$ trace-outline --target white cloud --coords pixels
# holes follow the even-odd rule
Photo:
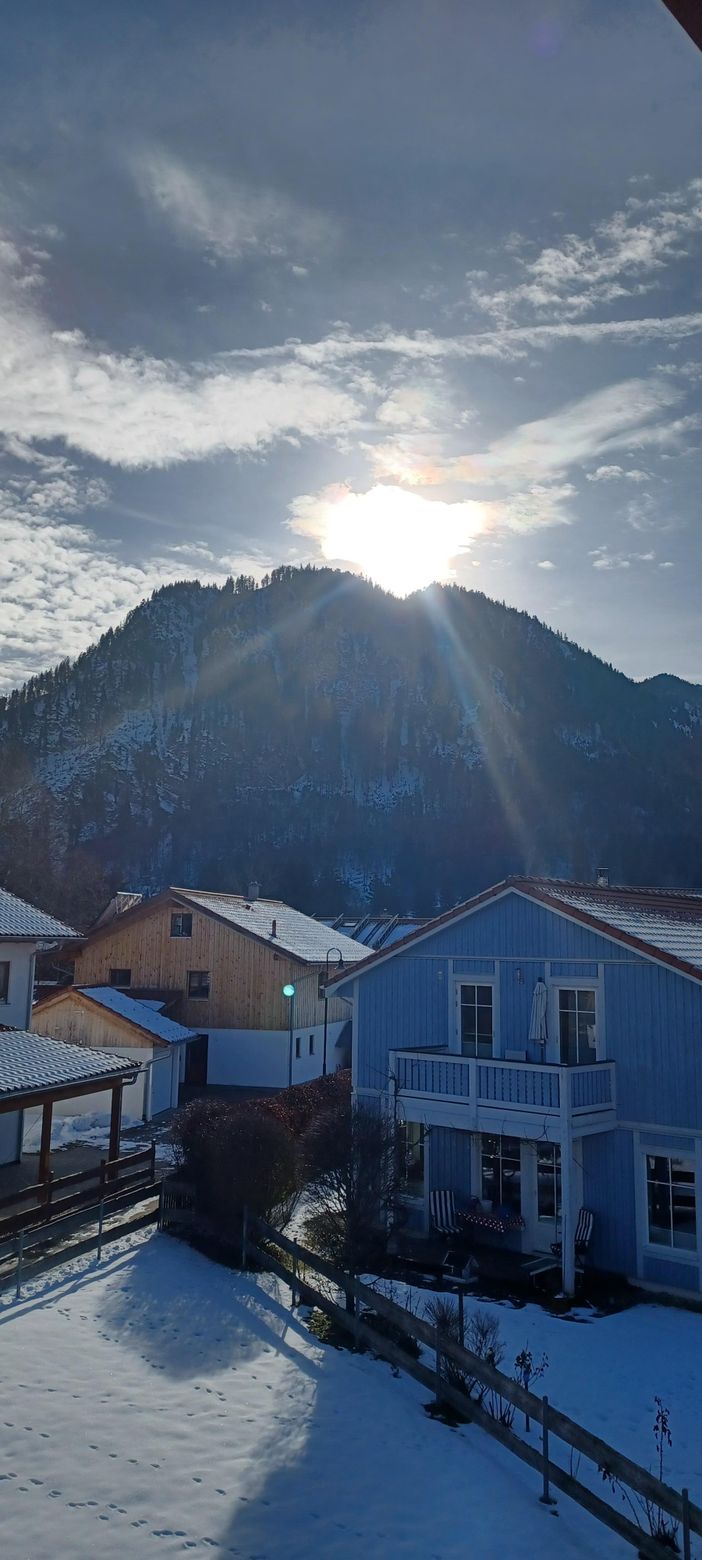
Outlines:
[[[133,168],[142,196],[168,219],[181,237],[195,244],[216,260],[236,262],[248,253],[260,253],[278,259],[301,253],[312,258],[327,250],[337,239],[337,224],[325,215],[315,211],[279,192],[251,188],[206,170],[190,167],[162,150],[150,149],[133,160]],[[292,266],[295,275],[305,274],[305,266]]]
[[[590,238],[569,233],[557,244],[546,246],[534,258],[524,257],[525,242],[510,245],[514,254],[521,247],[520,280],[496,286],[469,279],[469,293],[475,306],[505,324],[526,310],[542,316],[547,311],[553,318],[573,319],[624,298],[642,295],[653,287],[659,274],[671,260],[684,256],[686,240],[702,232],[702,179],[693,179],[685,188],[646,198],[630,196],[623,208],[596,225]]]
[[[549,571],[553,570],[557,567],[552,561],[547,559],[537,561],[537,567]]]
[[[587,474],[587,480],[591,482],[608,481],[623,478],[625,474],[623,468],[618,465],[601,465],[593,472]]]
[[[0,595],[4,604],[0,616],[0,686],[10,689],[43,669],[82,652],[150,592],[168,582],[189,577],[221,583],[229,573],[262,573],[269,560],[218,557],[208,548],[197,543],[171,546],[142,564],[125,563],[116,544],[100,541],[83,516],[104,506],[109,496],[103,483],[85,479],[65,460],[59,475],[11,474],[0,487]]]
[[[57,439],[104,462],[131,468],[165,465],[187,459],[200,459],[220,451],[255,452],[288,435],[313,438],[340,436],[357,422],[360,405],[344,386],[336,383],[332,372],[293,360],[275,364],[237,367],[221,363],[186,367],[140,353],[122,354],[103,350],[77,331],[53,331],[36,298],[18,285],[24,274],[14,254],[0,279],[0,433],[23,443]]]

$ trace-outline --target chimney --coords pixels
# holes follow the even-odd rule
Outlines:
[[[249,902],[253,903],[258,899],[260,892],[260,885],[256,880],[252,880],[249,884],[247,897]]]
[[[609,875],[609,869],[606,867],[598,867],[596,873],[596,885],[601,888],[607,888],[610,886]]]
[[[275,939],[277,936],[277,924],[276,919],[272,919],[271,939]]]

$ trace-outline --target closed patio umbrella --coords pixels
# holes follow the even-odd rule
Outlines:
[[[547,1014],[548,994],[547,987],[544,981],[539,979],[536,983],[533,993],[529,1029],[529,1040],[544,1043],[547,1038]]]

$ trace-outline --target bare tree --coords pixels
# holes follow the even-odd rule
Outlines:
[[[306,1199],[309,1209],[304,1225],[305,1239],[317,1250],[353,1276],[372,1263],[384,1249],[388,1221],[402,1178],[402,1161],[395,1122],[383,1112],[362,1106],[326,1111],[310,1128],[302,1143],[303,1176],[306,1183]]]

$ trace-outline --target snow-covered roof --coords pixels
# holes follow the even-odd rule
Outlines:
[[[107,1052],[70,1043],[22,1030],[0,1028],[0,1096],[27,1094],[61,1086],[111,1079],[132,1075],[138,1070],[135,1065]]]
[[[162,1004],[136,999],[117,989],[110,987],[81,987],[74,989],[80,994],[164,1042],[174,1044],[194,1039],[197,1033],[164,1016],[160,1009]]]
[[[560,885],[551,889],[561,902],[596,918],[610,927],[637,939],[702,970],[702,895],[667,895],[653,891],[639,900],[636,891],[620,897],[601,892],[567,888]]]
[[[512,890],[521,893],[555,909],[562,908],[591,927],[696,978],[702,978],[702,892],[693,890],[586,884],[557,879],[516,877],[508,878],[424,924],[389,946],[382,946],[367,955],[360,973],[433,934],[444,926],[477,910],[485,903]],[[334,975],[327,990],[334,990],[343,985],[344,975]]]
[[[37,940],[37,941],[75,938],[79,935],[75,930],[42,911],[5,890],[0,888],[0,937]]]
[[[195,906],[250,933],[302,961],[322,965],[331,947],[340,951],[345,965],[366,958],[367,948],[340,932],[333,932],[323,923],[277,900],[264,899],[248,900],[243,896],[178,889],[171,890],[183,902]],[[333,957],[329,963],[334,967]]]

